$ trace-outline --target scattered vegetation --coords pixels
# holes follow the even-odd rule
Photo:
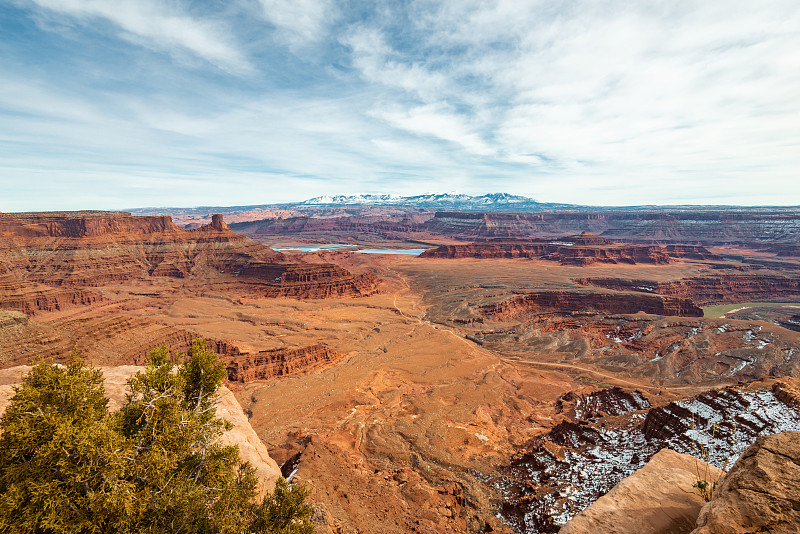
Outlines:
[[[25,377],[0,422],[0,533],[40,533],[44,534],[91,533],[249,534],[261,533],[312,534],[311,507],[305,502],[307,491],[279,480],[274,492],[259,501],[255,471],[248,463],[241,464],[237,446],[222,445],[218,439],[231,424],[217,417],[214,402],[225,373],[224,365],[202,342],[197,340],[182,363],[171,357],[167,346],[154,350],[147,362],[145,371],[129,379],[130,392],[119,412],[109,413],[104,392],[102,373],[73,355],[65,367],[39,363]]]

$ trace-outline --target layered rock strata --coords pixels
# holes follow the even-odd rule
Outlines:
[[[596,263],[651,264],[666,264],[675,259],[712,260],[721,260],[721,257],[713,254],[703,247],[688,245],[655,246],[614,243],[606,239],[585,232],[577,236],[567,236],[546,240],[541,239],[528,241],[512,240],[496,240],[460,245],[445,245],[425,251],[420,257],[451,258],[525,258],[557,261],[564,265],[573,265],[582,266]]]
[[[556,402],[556,413],[563,414],[571,419],[590,419],[598,417],[620,415],[633,411],[645,409],[650,407],[650,403],[639,390],[627,391],[619,387],[614,387],[609,389],[603,389],[586,393],[571,391],[559,397]]]
[[[142,365],[153,349],[166,344],[175,356],[186,353],[194,341],[202,336],[195,332],[165,325],[147,317],[108,316],[65,320],[54,323],[40,323],[17,311],[0,311],[0,364],[7,366],[33,363],[37,360],[65,362],[73,351],[77,350],[82,357],[97,364],[108,365],[131,364]],[[322,344],[293,348],[284,348],[262,351],[254,354],[243,352],[230,341],[205,337],[206,345],[226,362],[229,382],[238,386],[254,380],[266,380],[306,373],[337,362],[343,356]]]
[[[690,298],[699,305],[718,303],[751,301],[776,298],[781,299],[800,297],[800,278],[795,277],[767,275],[760,276],[742,275],[719,275],[715,276],[688,278],[665,282],[646,280],[636,280],[616,278],[594,278],[574,279],[577,283],[615,290],[651,293],[681,298]]]
[[[538,291],[510,298],[496,304],[482,306],[478,309],[482,315],[498,318],[518,317],[526,314],[553,313],[573,314],[582,312],[620,314],[635,314],[639,312],[658,315],[689,317],[703,317],[703,311],[691,299],[656,295],[646,295],[634,293],[589,292],[569,291]]]
[[[55,287],[33,282],[16,282],[0,281],[0,309],[13,310],[19,311],[28,315],[34,315],[39,312],[59,311],[82,306],[86,306],[102,302],[106,300],[98,293],[88,290],[66,287]]]
[[[392,239],[402,239],[414,236],[442,236],[458,240],[516,239],[562,236],[587,232],[620,241],[654,244],[746,245],[787,257],[800,254],[797,244],[800,237],[800,211],[796,208],[774,209],[769,208],[673,209],[624,209],[585,211],[555,211],[532,213],[471,212],[438,211],[432,217],[408,212],[387,214],[386,209],[377,207],[375,216],[339,216],[341,211],[330,212],[319,208],[316,217],[275,218],[236,224],[234,230],[253,236],[278,236],[369,235]]]
[[[429,232],[463,239],[514,238],[568,235],[585,231],[612,239],[638,243],[713,244],[736,244],[774,246],[789,245],[788,251],[795,253],[800,233],[800,212],[796,208],[778,209],[690,209],[571,211],[532,213],[481,213],[439,212],[422,226]]]
[[[305,373],[320,367],[330,365],[341,359],[342,355],[322,344],[318,344],[294,349],[284,348],[262,351],[255,354],[243,354],[227,360],[226,365],[228,373],[228,379],[232,382],[246,383],[255,380],[265,380]]]
[[[147,317],[133,317],[117,315],[60,320],[55,322],[41,322],[20,313],[0,310],[0,361],[4,365],[29,364],[40,358],[49,361],[64,362],[75,349],[89,361],[103,365],[142,364],[153,349],[164,344],[169,345],[175,355],[188,350],[193,340],[201,336],[195,332],[171,327]],[[207,339],[207,342],[214,351],[226,359],[241,354],[238,349],[226,341]],[[14,321],[3,321],[11,316]]]

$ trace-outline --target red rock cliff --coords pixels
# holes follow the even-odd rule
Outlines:
[[[289,263],[283,255],[230,230],[219,215],[214,216],[211,223],[196,230],[183,230],[174,225],[169,217],[132,217],[125,213],[76,214],[24,214],[16,216],[6,214],[0,217],[0,236],[6,237],[0,243],[0,277],[11,282],[36,282],[53,286],[96,286],[130,280],[142,280],[154,276],[189,278],[199,274],[198,280],[242,284],[265,296],[288,296],[308,298],[320,298],[335,295],[361,295],[375,292],[377,280],[373,275],[353,275],[344,269],[328,264]]]
[[[511,317],[524,314],[550,313],[555,312],[568,314],[578,312],[622,314],[634,314],[641,311],[649,314],[692,317],[702,317],[703,311],[689,299],[652,295],[567,291],[538,291],[510,298],[497,304],[482,306],[479,311],[484,315],[500,318]]]
[[[566,265],[587,265],[595,263],[658,264],[666,264],[672,259],[722,259],[702,247],[686,245],[655,246],[614,243],[606,239],[585,232],[581,235],[555,238],[551,240],[498,240],[460,245],[445,245],[425,251],[420,257],[459,258],[528,258],[558,261]]]
[[[319,344],[295,349],[284,348],[258,352],[257,354],[247,354],[235,357],[227,360],[228,379],[232,382],[246,383],[255,380],[263,380],[300,374],[338,361],[342,356],[323,344]]]

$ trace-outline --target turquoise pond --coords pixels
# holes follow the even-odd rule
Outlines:
[[[348,248],[356,246],[357,245],[339,244],[315,244],[311,245],[276,247],[271,247],[276,251],[290,251],[313,252],[333,250]]]
[[[309,252],[332,251],[351,248],[358,245],[342,244],[310,244],[308,245],[294,245],[290,246],[270,247],[276,251],[288,251]],[[380,249],[371,248],[353,251],[355,252],[369,254],[384,254],[405,255],[418,256],[428,249],[421,248],[415,249],[406,249],[392,248]]]
[[[426,249],[422,248],[420,249],[367,249],[357,250],[356,252],[360,253],[373,254],[387,254],[410,255],[417,256],[423,253]]]

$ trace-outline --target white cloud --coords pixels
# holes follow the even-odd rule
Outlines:
[[[463,147],[470,153],[483,156],[494,155],[494,150],[485,143],[481,138],[466,122],[464,118],[454,113],[442,105],[426,105],[403,110],[390,110],[382,109],[373,111],[375,116],[385,120],[394,126],[416,134],[432,136],[442,140],[453,142]]]
[[[327,193],[368,192],[420,193],[437,187],[473,193],[502,190],[554,201],[603,204],[713,202],[799,204],[800,110],[800,7],[795,0],[674,2],[519,0],[422,0],[359,5],[322,0],[242,2],[219,9],[217,19],[187,7],[201,4],[124,0],[18,0],[70,25],[67,33],[87,54],[69,58],[57,37],[31,49],[48,50],[65,63],[63,69],[45,67],[21,45],[13,61],[0,60],[0,111],[4,127],[0,133],[0,182],[48,184],[56,192],[59,179],[108,176],[108,195],[113,185],[157,199],[141,203],[189,203],[184,191],[191,182],[198,199],[206,192],[221,203],[270,202]],[[114,30],[120,37],[181,59],[168,65],[145,54],[130,54],[149,82],[89,48],[105,41],[88,29]],[[245,77],[216,76],[215,68],[180,68],[187,57],[196,58],[192,67],[213,65]],[[300,56],[313,52],[315,60],[299,62],[276,42]],[[14,40],[7,40],[3,49],[14,51]],[[131,188],[139,179],[148,188]]]
[[[351,49],[354,63],[363,78],[370,82],[403,90],[424,101],[430,102],[443,98],[447,92],[448,77],[442,73],[430,70],[424,66],[406,59],[386,43],[383,33],[379,29],[355,26],[340,41]]]
[[[387,45],[386,29],[355,26],[346,42],[353,49],[353,64],[365,80],[404,91],[392,108],[375,113],[400,129],[453,141],[474,154],[493,157],[495,161],[528,165],[536,173],[567,175],[581,183],[616,184],[630,196],[637,182],[657,177],[685,185],[685,194],[724,188],[745,199],[752,179],[776,191],[800,166],[800,131],[795,127],[800,110],[800,66],[800,7],[792,1],[635,4],[620,1],[567,3],[551,0],[524,2],[500,0],[495,2],[416,2],[415,36],[423,36],[411,56]],[[800,186],[780,198],[800,203]],[[558,197],[567,202],[574,188]],[[379,105],[392,98],[382,93]],[[614,203],[596,196],[595,201]]]
[[[293,48],[297,49],[311,43],[315,43],[321,40],[326,36],[327,26],[334,16],[335,7],[330,0],[259,0],[263,10],[264,17],[278,29],[282,38]]]
[[[171,53],[188,52],[224,70],[239,74],[249,72],[252,68],[247,60],[231,41],[224,28],[217,23],[207,20],[199,20],[155,0],[118,0],[114,1],[102,0],[31,0],[39,6],[63,14],[81,19],[104,18],[123,30],[122,37],[148,47],[165,50]]]

